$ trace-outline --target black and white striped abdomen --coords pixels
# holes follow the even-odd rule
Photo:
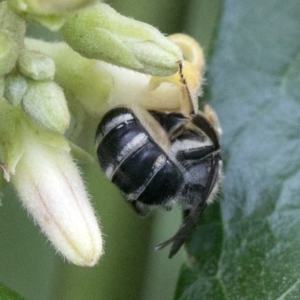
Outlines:
[[[124,193],[126,198],[131,201],[138,201],[145,204],[156,205],[162,205],[176,196],[183,181],[183,176],[174,163],[170,160],[166,154],[155,142],[131,110],[124,107],[119,107],[108,112],[103,118],[98,127],[96,138],[98,159],[102,169],[110,180]]]

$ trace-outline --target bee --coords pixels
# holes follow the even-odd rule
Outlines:
[[[109,180],[117,186],[128,202],[139,215],[146,216],[153,208],[162,207],[169,211],[175,202],[180,202],[185,212],[186,217],[179,229],[174,236],[156,247],[158,251],[172,243],[169,255],[170,259],[176,254],[193,231],[200,217],[208,204],[212,199],[218,188],[221,175],[220,136],[218,119],[210,106],[205,106],[204,112],[196,111],[182,69],[182,65],[180,61],[179,66],[180,81],[184,88],[183,107],[181,112],[173,112],[158,110],[145,110],[141,113],[133,107],[123,106],[117,106],[106,113],[100,122],[96,132],[96,140],[97,154],[100,166]],[[167,142],[163,143],[157,136],[152,134],[154,130],[167,136]]]

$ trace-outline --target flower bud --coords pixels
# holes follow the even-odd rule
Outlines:
[[[27,38],[25,42],[27,48],[37,50],[47,54],[55,61],[56,68],[55,81],[63,88],[70,105],[73,104],[74,99],[79,100],[89,114],[96,117],[101,113],[104,104],[109,99],[114,83],[113,76],[98,65],[98,61],[87,59],[74,51],[64,43],[53,43]]]
[[[30,78],[36,80],[51,80],[54,78],[55,70],[55,65],[52,59],[48,56],[40,52],[34,51],[22,50],[18,62],[18,66],[21,73]]]
[[[27,89],[27,83],[24,77],[18,74],[9,74],[5,79],[5,85],[4,96],[8,102],[9,101],[12,105],[16,106],[21,102],[24,96]]]
[[[62,89],[53,82],[38,82],[30,81],[28,83],[28,87],[23,99],[23,107],[25,111],[32,119],[36,124],[42,128],[63,134],[69,126],[70,116],[65,98]]]
[[[70,154],[70,149],[63,135],[43,130],[34,124],[20,107],[15,107],[3,98],[0,99],[0,184],[3,184],[3,178],[10,180],[16,189],[25,207],[57,250],[72,263],[83,266],[94,266],[103,252],[101,235],[97,220],[92,208],[80,174]]]
[[[32,216],[43,232],[58,251],[72,263],[83,266],[94,266],[98,261],[103,252],[101,235],[96,217],[90,203],[78,170],[68,152],[57,148],[53,148],[39,142],[38,138],[27,133],[25,142],[23,145],[23,154],[16,167],[15,175],[11,179],[22,201],[24,206]]]
[[[86,57],[105,61],[117,65],[135,70],[141,72],[159,76],[165,76],[173,74],[178,70],[178,66],[177,62],[183,58],[180,50],[174,43],[164,36],[155,28],[147,24],[122,16],[109,6],[105,4],[99,4],[79,11],[68,17],[66,22],[62,29],[65,41],[76,51]]]

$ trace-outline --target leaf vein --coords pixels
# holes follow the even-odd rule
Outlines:
[[[300,283],[300,279],[298,280],[292,285],[291,286],[291,287],[279,296],[276,300],[284,300],[286,296],[287,296],[293,291],[298,287],[296,286]]]
[[[216,276],[217,279],[220,285],[225,298],[225,299],[229,300],[229,297],[227,292],[226,287],[221,277],[222,276]]]

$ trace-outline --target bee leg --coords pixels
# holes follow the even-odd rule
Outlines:
[[[204,146],[204,147],[178,151],[176,158],[179,160],[177,161],[194,160],[205,159],[206,157],[210,155],[216,151],[215,146],[211,145],[209,146]]]
[[[157,246],[154,250],[160,250],[167,246],[167,245],[172,244],[171,249],[169,254],[169,258],[172,258],[180,249],[187,239],[191,234],[196,226],[199,220],[207,205],[208,200],[211,193],[216,182],[218,177],[219,167],[219,157],[215,156],[211,163],[211,169],[203,198],[198,204],[191,208],[188,215],[179,229],[173,237]]]
[[[222,133],[222,132],[217,115],[216,114],[212,108],[207,104],[205,105],[204,106],[204,113],[206,117],[211,123],[215,129],[218,133],[220,136]]]
[[[155,246],[155,250],[160,250],[164,248],[170,244],[172,244],[172,246],[169,254],[169,258],[172,258],[179,250],[186,240],[190,235],[193,231],[197,224],[200,217],[205,209],[208,203],[204,202],[200,205],[199,205],[194,209],[190,210],[189,214],[180,227],[176,234],[168,240],[160,244],[156,247]]]

